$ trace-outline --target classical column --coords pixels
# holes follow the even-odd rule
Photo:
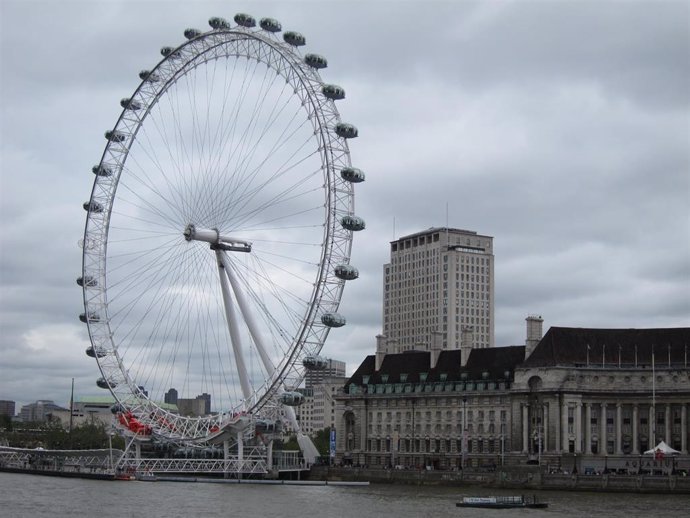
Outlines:
[[[671,430],[672,424],[671,426],[672,421],[671,406],[670,404],[666,404],[665,409],[665,441],[667,445],[671,446]]]
[[[561,405],[558,404],[557,400],[554,405],[555,413],[555,430],[556,434],[555,443],[555,451],[562,451],[561,428],[562,418],[560,418],[559,413],[561,410]]]
[[[638,416],[639,409],[636,402],[633,406],[632,429],[632,437],[633,445],[632,454],[639,454],[638,426],[639,417]]]
[[[578,401],[575,407],[575,453],[582,453],[582,403]]]
[[[543,428],[542,451],[545,452],[549,450],[548,445],[548,440],[549,418],[549,406],[547,402],[543,406],[542,424]]]
[[[681,408],[681,454],[688,454],[687,447],[687,432],[688,434],[687,425],[687,406],[685,402],[683,402]]]
[[[622,454],[622,406],[620,402],[616,402],[616,425],[615,430],[616,434],[615,443],[615,454]]]
[[[591,443],[591,403],[585,403],[585,454],[592,454]]]
[[[528,434],[529,414],[528,416],[529,404],[522,404],[522,438],[523,446],[522,450],[524,454],[528,452]]]
[[[568,429],[568,407],[567,402],[564,401],[562,405],[561,424],[562,443],[562,447],[564,452],[569,452]]]
[[[603,456],[603,455],[607,455],[607,415],[606,410],[607,404],[602,401],[600,411],[600,427],[599,450],[599,454]]]

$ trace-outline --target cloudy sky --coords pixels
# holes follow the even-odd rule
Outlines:
[[[375,335],[381,332],[382,266],[389,259],[388,242],[404,235],[447,223],[494,237],[496,269],[496,344],[508,345],[524,343],[524,317],[536,313],[543,316],[545,327],[669,327],[690,325],[690,15],[687,1],[452,1],[186,2],[107,0],[1,0],[0,5],[0,217],[0,398],[24,403],[46,398],[67,405],[72,377],[77,396],[98,395],[96,363],[83,354],[89,339],[77,316],[83,311],[81,291],[74,282],[81,269],[80,239],[93,176],[90,169],[104,151],[103,131],[113,126],[121,110],[118,101],[136,89],[138,71],[160,61],[159,47],[181,44],[186,27],[206,28],[211,15],[231,19],[236,11],[277,18],[286,29],[301,31],[307,38],[307,51],[326,55],[330,64],[321,77],[346,88],[347,99],[337,104],[342,118],[358,126],[360,137],[350,143],[352,162],[367,172],[367,181],[357,186],[356,212],[367,221],[367,230],[355,236],[352,263],[360,269],[360,279],[348,284],[341,307],[349,326],[332,331],[323,353],[347,362],[350,373],[374,349]]]

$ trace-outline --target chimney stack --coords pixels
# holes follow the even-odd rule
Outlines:
[[[435,368],[441,353],[442,349],[442,333],[438,331],[433,331],[431,337],[430,360],[430,369]]]
[[[530,356],[541,339],[543,335],[543,320],[541,316],[537,315],[529,315],[526,319],[526,327],[525,360]]]
[[[461,342],[460,346],[461,350],[461,366],[464,367],[467,363],[470,353],[473,347],[473,333],[474,331],[473,326],[462,326],[461,331]]]
[[[375,370],[379,371],[386,354],[388,353],[388,348],[387,337],[384,335],[377,335],[376,338],[377,342],[375,360]]]

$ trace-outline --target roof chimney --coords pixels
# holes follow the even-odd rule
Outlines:
[[[442,333],[438,331],[433,331],[431,337],[430,360],[430,369],[435,368],[441,353],[442,349]]]
[[[528,358],[532,353],[537,345],[540,341],[543,335],[543,320],[541,316],[537,315],[529,315],[526,319],[526,329],[525,358]]]
[[[473,335],[474,331],[473,326],[462,326],[461,331],[461,342],[460,346],[461,350],[461,366],[464,367],[467,363],[470,353],[473,347],[474,336]]]
[[[388,353],[388,341],[386,335],[377,335],[376,338],[377,342],[375,360],[375,370],[379,371],[386,354]]]

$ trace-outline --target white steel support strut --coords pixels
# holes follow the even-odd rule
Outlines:
[[[268,376],[272,378],[274,374],[275,368],[268,354],[252,312],[250,310],[243,292],[240,288],[229,260],[226,254],[221,255],[226,274],[229,279],[236,299],[248,328],[255,343],[263,364]]]
[[[249,399],[251,395],[251,389],[248,374],[244,360],[239,332],[238,331],[238,323],[236,314],[230,292],[230,288],[224,271],[223,258],[224,254],[222,250],[217,249],[216,252],[218,263],[219,274],[227,321],[231,339],[233,351],[240,380],[242,390],[245,401]]]

